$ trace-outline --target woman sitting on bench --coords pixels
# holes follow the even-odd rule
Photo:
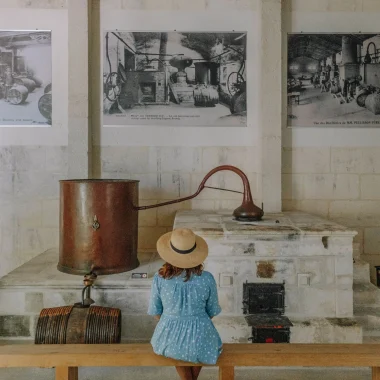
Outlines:
[[[203,270],[203,263],[208,254],[208,246],[204,239],[196,235],[190,229],[177,229],[160,237],[157,243],[157,250],[162,259],[166,262],[153,279],[149,309],[148,314],[153,315],[159,320],[151,341],[155,354],[183,361],[213,365],[217,360],[222,350],[222,343],[220,337],[211,320],[215,316],[221,312],[218,300],[216,283],[212,274]],[[202,366],[180,366],[176,368],[181,380],[197,380]]]

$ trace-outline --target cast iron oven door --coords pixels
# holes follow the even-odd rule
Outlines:
[[[283,315],[285,310],[285,291],[284,284],[268,284],[246,283],[243,286],[243,310],[244,314],[248,314],[245,318],[248,325],[252,327],[252,343],[290,343],[290,327],[293,326],[289,319]]]

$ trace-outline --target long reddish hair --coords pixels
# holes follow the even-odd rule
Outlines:
[[[170,279],[174,277],[178,276],[184,272],[182,271],[186,271],[185,280],[184,279],[185,282],[189,280],[193,274],[196,275],[200,276],[202,274],[203,270],[203,264],[201,264],[195,267],[191,268],[179,268],[172,265],[168,263],[165,263],[159,270],[159,274],[162,278],[166,279]]]

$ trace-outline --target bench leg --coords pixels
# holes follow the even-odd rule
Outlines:
[[[234,380],[234,367],[219,367],[219,380]]]
[[[55,380],[78,380],[78,367],[56,367],[55,370]]]
[[[372,367],[372,380],[380,380],[380,367]]]

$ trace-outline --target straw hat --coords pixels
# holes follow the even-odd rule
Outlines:
[[[208,254],[208,247],[206,241],[189,229],[177,229],[173,231],[162,235],[157,242],[157,250],[161,258],[173,266],[186,269],[195,267],[203,263]]]

